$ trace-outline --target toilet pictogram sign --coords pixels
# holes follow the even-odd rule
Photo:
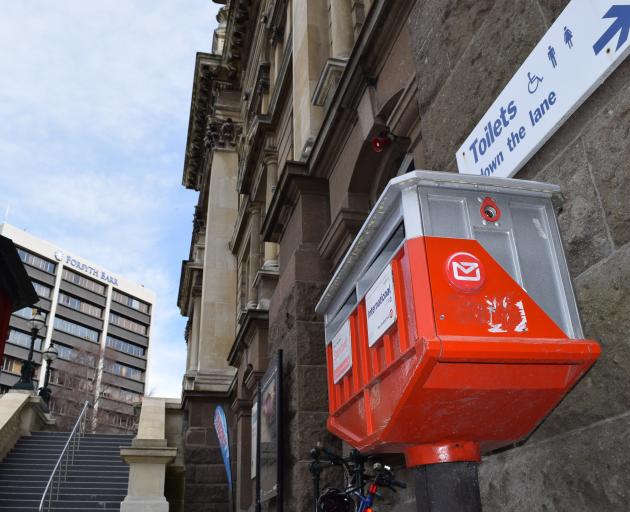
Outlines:
[[[481,261],[475,256],[467,252],[458,252],[450,256],[447,261],[446,268],[447,277],[450,284],[461,291],[468,292],[478,291],[485,282],[485,270]]]

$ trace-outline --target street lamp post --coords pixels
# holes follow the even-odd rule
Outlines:
[[[34,309],[32,318],[29,321],[31,329],[31,342],[27,360],[22,361],[21,375],[20,379],[14,387],[14,389],[20,389],[33,391],[34,387],[33,378],[36,366],[36,364],[33,360],[34,349],[35,341],[39,332],[45,326],[45,315],[40,311]]]
[[[58,355],[58,352],[55,346],[51,343],[49,347],[44,351],[43,356],[44,360],[47,362],[43,385],[39,391],[39,395],[48,407],[50,400],[52,394],[52,390],[48,386],[49,382],[50,374],[52,370],[52,364],[56,359]]]

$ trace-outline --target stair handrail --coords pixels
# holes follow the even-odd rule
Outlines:
[[[74,463],[75,453],[80,446],[81,439],[85,433],[85,427],[88,408],[91,406],[91,402],[86,400],[64,447],[57,461],[45,488],[41,499],[38,511],[42,512],[48,495],[48,500],[46,510],[50,510],[51,503],[55,488],[55,476],[57,476],[56,491],[56,499],[58,499],[62,480],[61,479],[63,472],[63,481],[67,479],[68,465]]]

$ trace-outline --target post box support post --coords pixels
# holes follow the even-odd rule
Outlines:
[[[478,462],[448,462],[412,467],[415,489],[417,512],[482,512],[478,475]]]

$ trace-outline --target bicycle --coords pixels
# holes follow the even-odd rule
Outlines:
[[[323,446],[311,449],[312,460],[309,469],[312,475],[314,486],[315,512],[374,512],[373,506],[375,497],[380,497],[379,488],[387,488],[396,493],[396,488],[406,488],[406,484],[395,479],[390,467],[379,462],[373,464],[373,474],[365,473],[365,463],[367,459],[354,448],[347,459],[331,452]],[[319,487],[322,470],[336,466],[342,468],[344,473],[344,488],[328,487],[320,494]],[[327,460],[320,460],[323,452]],[[364,490],[367,484],[367,492]]]

